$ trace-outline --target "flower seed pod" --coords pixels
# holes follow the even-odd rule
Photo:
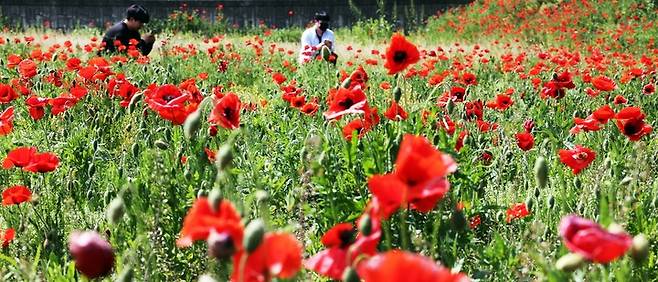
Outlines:
[[[262,219],[255,219],[248,224],[244,231],[245,236],[243,242],[243,246],[248,253],[253,253],[260,245],[262,243],[265,231],[265,227],[264,223]]]
[[[364,214],[360,219],[358,223],[358,227],[361,234],[365,236],[369,236],[372,232],[372,221],[369,214]]]
[[[630,254],[634,261],[638,263],[644,261],[648,257],[649,253],[649,247],[650,243],[644,234],[638,234],[633,238],[632,245],[630,250]]]
[[[133,281],[134,275],[134,271],[132,267],[130,266],[125,266],[124,268],[118,276],[116,282],[129,282]]]
[[[91,279],[102,277],[108,275],[111,271],[114,265],[115,258],[114,253],[109,243],[104,239],[95,231],[76,231],[71,234],[69,240],[69,250],[75,261],[75,266],[78,271],[87,277]]]
[[[159,139],[154,142],[154,144],[155,146],[162,150],[166,150],[169,146],[165,141]]]
[[[208,255],[218,260],[223,260],[228,259],[234,254],[236,250],[234,242],[230,236],[227,232],[218,233],[213,230],[210,234],[207,239],[208,251]]]
[[[119,222],[123,216],[125,212],[125,205],[123,199],[119,196],[112,200],[108,206],[106,213],[107,218],[108,220],[111,224],[115,224]]]
[[[553,209],[552,208],[554,207],[555,203],[555,199],[553,195],[550,195],[548,198],[548,202],[549,208]]]
[[[393,91],[394,95],[394,98],[396,102],[400,102],[398,101],[400,100],[402,95],[402,91],[400,87],[398,86],[396,86]]]
[[[581,255],[574,253],[568,253],[560,258],[556,263],[556,268],[561,271],[570,272],[572,272],[576,270],[582,266],[585,262],[585,258]]]
[[[353,267],[346,267],[344,271],[342,277],[342,281],[345,282],[360,282],[361,280],[356,271]]]
[[[219,188],[215,187],[210,192],[208,196],[208,200],[211,207],[214,211],[218,207],[223,198],[221,191]]]
[[[222,171],[229,167],[233,158],[231,146],[228,144],[224,144],[218,149],[217,154],[215,165],[216,165],[218,170]]]
[[[347,78],[342,82],[341,87],[347,89],[351,84],[351,80],[349,77]]]
[[[188,115],[183,125],[184,133],[185,137],[189,140],[196,136],[196,134],[200,127],[201,123],[201,113],[200,109],[197,109],[197,110]]]
[[[545,158],[540,156],[536,159],[534,169],[536,182],[539,187],[541,188],[545,188],[547,184],[548,178],[548,165],[545,159]]]
[[[137,158],[139,155],[140,150],[139,145],[138,143],[134,143],[131,148],[131,151],[134,158]]]

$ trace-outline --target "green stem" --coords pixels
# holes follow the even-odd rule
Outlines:
[[[399,215],[400,225],[401,245],[403,250],[409,250],[409,237],[407,224],[406,220],[407,216],[407,209],[405,208],[400,211]]]

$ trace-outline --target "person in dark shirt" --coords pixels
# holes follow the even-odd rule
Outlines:
[[[144,55],[148,55],[152,49],[156,37],[151,34],[147,34],[142,38],[138,31],[144,24],[149,22],[150,17],[147,10],[143,7],[139,5],[132,5],[126,9],[126,19],[109,28],[103,38],[104,50],[109,52],[126,51],[130,49],[132,45]]]

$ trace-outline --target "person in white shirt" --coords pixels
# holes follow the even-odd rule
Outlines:
[[[335,65],[337,56],[334,51],[335,49],[335,37],[333,31],[329,27],[330,16],[326,12],[322,11],[315,14],[314,20],[315,24],[310,28],[306,29],[303,33],[301,39],[301,47],[299,57],[299,63],[302,64],[315,59],[317,55],[319,55],[322,48],[324,46],[328,47],[331,52],[330,61]]]

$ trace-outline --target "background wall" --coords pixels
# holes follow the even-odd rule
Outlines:
[[[268,25],[282,26],[303,25],[309,21],[317,10],[326,10],[332,16],[333,26],[343,26],[351,24],[356,20],[348,5],[348,1],[289,0],[285,1],[263,0],[231,1],[218,1],[198,0],[178,1],[156,0],[82,0],[0,0],[1,13],[15,23],[20,23],[24,25],[49,25],[54,28],[68,29],[77,25],[92,26],[101,26],[121,20],[125,15],[125,10],[130,4],[135,3],[145,6],[153,18],[165,18],[170,12],[186,3],[189,9],[197,9],[201,11],[203,16],[214,20],[218,5],[223,5],[223,12],[230,24],[236,24],[242,27],[257,25],[261,20]],[[438,10],[453,6],[470,2],[469,0],[447,0],[443,1],[413,0],[413,5],[418,17],[425,18]],[[365,16],[375,17],[377,8],[375,0],[363,1],[354,0],[355,4],[361,9]],[[404,15],[405,7],[409,8],[412,0],[387,0],[387,11],[393,11],[394,2],[397,2],[398,14]],[[293,11],[293,16],[289,16],[288,11]]]

